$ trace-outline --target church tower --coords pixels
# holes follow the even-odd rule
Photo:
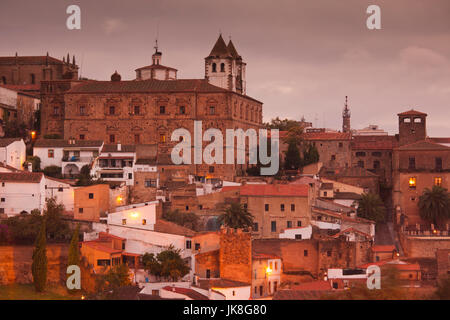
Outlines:
[[[227,46],[220,33],[219,37],[209,55],[205,59],[205,78],[213,85],[245,95],[246,93],[245,69],[246,65],[243,61],[241,56],[238,53],[232,41],[230,40]]]
[[[348,96],[346,96],[345,99],[345,106],[342,115],[343,119],[342,132],[350,132],[351,128],[350,123],[351,114],[349,109],[348,106]]]

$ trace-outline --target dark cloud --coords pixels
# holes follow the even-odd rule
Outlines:
[[[194,0],[178,1],[172,0],[86,1],[48,1],[2,0],[0,4],[0,55],[13,55],[16,51],[24,55],[45,54],[48,50],[52,56],[61,57],[68,52],[76,54],[78,63],[83,63],[83,75],[97,79],[107,79],[116,68],[127,80],[133,78],[135,68],[149,63],[158,26],[160,47],[163,52],[163,63],[179,69],[179,76],[185,78],[200,78],[204,76],[204,58],[209,52],[221,29],[225,38],[231,36],[239,52],[247,62],[247,88],[250,95],[264,102],[265,121],[275,116],[300,118],[303,114],[309,120],[333,128],[341,128],[341,112],[345,95],[349,95],[352,112],[352,127],[359,128],[376,123],[393,133],[397,130],[396,113],[413,107],[429,113],[429,135],[449,136],[450,100],[450,2],[446,0],[370,0],[326,0],[240,1]],[[82,10],[82,31],[68,31],[65,27],[66,7],[71,4],[79,4]],[[382,12],[382,30],[370,31],[366,28],[366,8],[371,4],[380,5]]]

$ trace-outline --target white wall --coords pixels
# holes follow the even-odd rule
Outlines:
[[[108,221],[107,219],[109,225],[123,225],[122,219],[126,219],[126,226],[149,230],[154,230],[154,225],[156,222],[156,207],[158,204],[157,200],[151,202],[147,202],[147,206],[140,204],[136,204],[134,209],[132,205],[126,207],[126,209],[120,207],[116,208],[116,212],[108,214]],[[142,223],[143,218],[146,220],[146,224],[144,226]]]
[[[14,216],[19,214],[23,211],[30,213],[34,209],[42,210],[45,206],[45,191],[44,178],[38,183],[29,183],[9,182],[5,182],[4,185],[0,182],[0,208],[4,208],[4,212],[9,216]],[[2,203],[1,199],[5,199]]]
[[[311,222],[312,225],[316,226],[320,229],[326,229],[339,230],[341,229],[341,225],[337,223],[333,223],[321,221],[313,220]]]
[[[49,177],[45,177],[45,185],[47,186],[46,193],[46,197],[49,198],[54,197],[58,204],[63,204],[66,211],[74,211],[74,188],[70,185],[61,181],[54,180]],[[59,188],[63,188],[61,192]]]
[[[0,148],[0,162],[5,163],[8,165],[20,170],[24,168],[22,165],[26,159],[26,146],[23,140],[22,139],[13,142],[4,148]]]
[[[33,150],[33,156],[38,156],[41,160],[41,169],[43,169],[48,166],[54,165],[57,166],[62,167],[63,148],[56,148],[50,147],[38,148],[34,147]],[[54,157],[52,158],[48,158],[48,150],[50,149],[54,150]]]
[[[301,235],[301,239],[310,239],[312,234],[312,228],[310,224],[309,226],[303,227],[290,228],[286,229],[281,233],[279,234],[279,238],[294,239],[296,235]]]
[[[2,103],[14,108],[17,109],[17,92],[13,90],[8,89],[3,87],[0,87],[0,103]]]
[[[251,285],[243,287],[227,288],[214,288],[213,290],[217,291],[225,295],[225,300],[249,300],[251,296]]]

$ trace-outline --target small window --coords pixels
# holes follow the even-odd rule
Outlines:
[[[79,137],[80,140],[85,140],[85,135],[84,134],[80,134]]]
[[[111,115],[115,115],[115,106],[110,106],[109,109],[109,114]]]
[[[160,114],[165,114],[166,112],[165,106],[160,106]]]
[[[63,187],[61,186],[58,187],[58,192],[63,192]]]
[[[232,294],[234,297],[235,295],[235,291],[233,289]]]
[[[83,208],[79,208],[78,212],[81,213],[83,213],[84,209],[83,211]]]
[[[292,228],[292,221],[287,221],[287,228]]]
[[[166,141],[166,136],[164,134],[160,134],[160,141],[161,143],[165,143]]]
[[[110,143],[114,143],[115,141],[115,135],[111,134],[110,136],[109,134],[109,139]]]
[[[327,256],[330,257],[332,256],[332,251],[330,250],[327,251]]]
[[[212,72],[217,72],[217,67],[216,63],[213,63],[212,66]]]
[[[135,144],[139,144],[140,142],[140,134],[135,134],[134,136],[134,140]]]
[[[79,114],[82,115],[86,115],[85,108],[85,106],[80,106],[79,109]]]
[[[187,204],[185,207],[186,212],[187,211],[189,211],[189,206]]]
[[[89,193],[88,197],[89,195],[89,199],[94,199],[94,194],[93,193]]]
[[[336,160],[336,155],[331,155],[331,159],[332,161]]]
[[[210,269],[207,269],[206,272],[206,278],[210,278],[211,277],[211,273]]]
[[[122,219],[122,225],[126,225],[126,219]]]
[[[55,115],[59,115],[59,107],[54,107],[53,110],[53,114]]]
[[[358,160],[357,166],[361,168],[364,168],[364,161],[360,160],[359,162]]]
[[[125,246],[126,246],[125,242],[122,242],[122,250],[125,250]]]
[[[214,173],[214,166],[209,166],[209,173]]]
[[[364,152],[356,152],[356,156],[359,157],[365,157],[366,155],[366,153]]]
[[[142,219],[142,225],[146,225],[146,219]]]
[[[282,212],[285,211],[285,206],[286,205],[282,204],[280,205],[280,209]]]
[[[297,222],[297,227],[301,227],[302,226],[302,222],[303,221],[299,220]],[[319,220],[320,220],[320,219],[319,218]]]
[[[186,249],[191,249],[192,248],[192,244],[191,240],[186,240]]]
[[[435,160],[435,164],[436,170],[442,170],[443,168],[442,158],[440,157],[436,157]]]
[[[276,221],[272,221],[271,224],[271,232],[276,232],[277,231],[276,228]]]
[[[225,64],[223,63],[222,62],[220,66],[221,72],[225,72]]]
[[[307,257],[308,255],[308,250],[304,250],[304,256]]]
[[[411,119],[409,118],[404,118],[403,121],[405,123],[411,123]]]
[[[53,149],[49,149],[48,152],[48,158],[54,158],[54,150]]]
[[[380,161],[376,160],[373,162],[373,168],[375,169],[379,169],[380,167]]]
[[[185,106],[180,106],[179,109],[179,113],[184,115],[186,112]]]
[[[300,234],[296,234],[295,237],[295,239],[300,240],[302,239],[302,235]]]
[[[415,157],[409,157],[409,164],[408,168],[411,169],[415,169],[416,167]]]
[[[255,222],[253,227],[253,231],[258,232],[258,227],[259,227],[257,222]]]
[[[1,202],[5,202],[5,198],[1,198],[0,200]]]
[[[210,106],[209,109],[209,114],[211,115],[215,115],[216,113],[215,106]]]
[[[35,77],[35,74],[30,74],[30,76],[31,84],[35,84],[35,79],[36,81]]]
[[[140,115],[140,106],[134,106],[134,115]]]
[[[422,119],[417,117],[415,118],[414,119],[414,123],[421,123],[422,121]]]
[[[340,149],[341,148],[343,147],[343,143],[341,142],[340,141],[338,145]]]
[[[198,250],[196,251],[200,250],[200,243],[195,243],[195,250]]]
[[[269,211],[269,204],[265,204],[265,210],[266,212]]]
[[[295,211],[295,204],[291,204],[291,211]]]

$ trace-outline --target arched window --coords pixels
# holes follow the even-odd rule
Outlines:
[[[212,66],[212,72],[217,72],[217,67],[216,63],[213,63]]]
[[[225,72],[225,64],[223,63],[222,62],[220,66],[221,68],[221,72]]]
[[[33,74],[30,74],[30,78],[31,84],[35,84],[35,74],[31,73]]]

